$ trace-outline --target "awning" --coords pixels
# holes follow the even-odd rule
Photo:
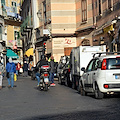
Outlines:
[[[26,54],[29,58],[31,54],[33,57],[33,48],[31,48],[29,49],[25,52],[25,56]]]
[[[106,33],[109,31],[113,31],[113,25],[113,24],[106,27],[103,29],[105,34]]]
[[[6,55],[9,59],[10,57],[13,58],[19,58],[19,56],[13,51],[11,49],[7,49],[7,54]]]

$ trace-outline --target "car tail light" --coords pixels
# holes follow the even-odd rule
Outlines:
[[[47,75],[49,74],[44,74],[45,77],[49,76]]]
[[[68,69],[68,72],[70,72],[70,69]]]
[[[107,64],[107,60],[105,59],[103,59],[101,70],[106,70]]]
[[[108,84],[104,84],[104,88],[109,88],[109,85]]]
[[[120,56],[115,57],[118,58],[120,58]]]

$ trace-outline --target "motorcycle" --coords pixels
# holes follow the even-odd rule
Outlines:
[[[48,65],[43,65],[42,67],[41,65],[40,72],[41,73],[39,86],[40,90],[43,90],[48,91],[50,84],[49,80],[49,76],[50,66]]]

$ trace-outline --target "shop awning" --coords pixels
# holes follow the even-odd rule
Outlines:
[[[19,56],[13,51],[11,49],[7,49],[7,54],[6,55],[9,59],[10,57],[13,58],[19,58]]]
[[[33,57],[33,48],[31,48],[29,49],[25,52],[25,56],[26,54],[29,58],[31,54]]]

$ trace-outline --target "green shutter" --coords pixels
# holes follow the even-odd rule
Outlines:
[[[1,5],[5,5],[5,0],[1,0]]]

